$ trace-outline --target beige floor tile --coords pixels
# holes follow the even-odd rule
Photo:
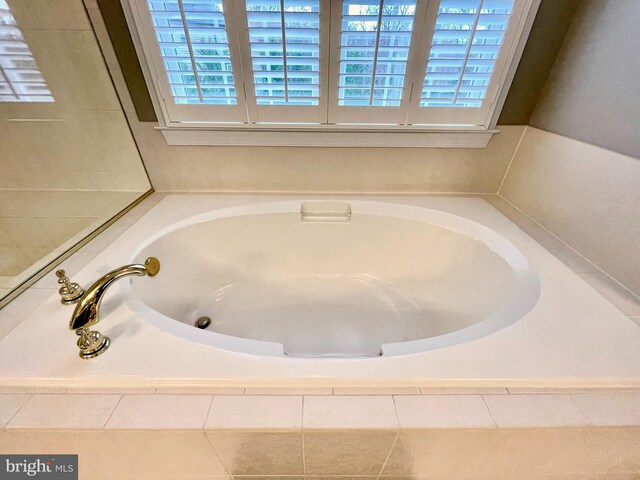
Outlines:
[[[232,480],[310,480],[314,477],[292,476],[266,476],[258,475],[256,476],[234,476]]]
[[[30,396],[27,394],[0,394],[0,428],[4,427],[6,424],[24,404]]]
[[[589,475],[617,465],[622,458],[628,458],[637,446],[640,432],[608,431],[600,428],[569,428],[505,429],[433,429],[413,430],[402,433],[386,465],[384,474],[433,476],[437,478],[461,478],[539,479],[559,474],[561,478],[572,476]]]
[[[332,475],[378,475],[381,470],[396,437],[396,433],[386,430],[304,432],[305,463],[307,475],[321,476]]]
[[[423,395],[419,396],[402,396],[394,397],[401,429],[426,428],[495,428],[495,424],[481,396],[477,395]]]
[[[376,480],[378,476],[345,476],[342,475],[338,476],[306,476],[304,480]],[[390,480],[392,479],[387,479]]]
[[[303,429],[398,429],[398,424],[392,396],[304,396]]]
[[[268,432],[248,432],[214,431],[210,430],[205,432],[211,444],[229,473],[235,476],[240,475],[271,475],[288,476],[303,475],[302,433]]]
[[[572,395],[573,400],[584,413],[593,425],[600,426],[640,426],[640,393],[636,392],[631,392],[627,393],[589,393]]]
[[[88,478],[95,480],[110,480],[114,478],[113,473],[118,466],[111,452],[113,450],[109,444],[109,440],[103,430],[78,431],[64,430],[54,431],[53,430],[0,430],[0,450],[4,454],[39,454],[50,455],[54,453],[69,453],[78,454],[79,470],[81,479]]]
[[[120,395],[77,395],[55,394],[37,394],[31,396],[5,428],[33,429],[102,429],[119,401]]]
[[[483,395],[486,405],[499,428],[528,427],[542,428],[547,427],[586,426],[591,424],[569,395]]]
[[[106,435],[109,440],[110,451],[104,453],[96,452],[98,460],[111,465],[110,478],[114,480],[129,476],[133,478],[165,479],[208,479],[213,476],[226,476],[227,472],[212,448],[203,431],[182,431],[178,430],[162,431],[141,431],[107,430]]]
[[[201,429],[204,425],[209,408],[213,397],[208,395],[124,395],[106,425],[106,429]]]
[[[302,426],[302,396],[250,396],[215,396],[212,403],[208,417],[205,424],[205,429],[235,429],[254,430],[300,430]]]

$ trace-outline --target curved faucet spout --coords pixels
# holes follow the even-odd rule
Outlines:
[[[69,324],[69,329],[74,330],[80,335],[90,327],[99,322],[99,310],[101,302],[106,291],[113,283],[121,278],[128,276],[154,276],[159,272],[160,264],[158,260],[154,257],[150,257],[146,260],[144,265],[137,264],[127,265],[114,270],[108,273],[94,283],[84,294],[78,302],[76,306]]]

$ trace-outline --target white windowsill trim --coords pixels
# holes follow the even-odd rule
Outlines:
[[[287,127],[268,125],[253,125],[247,126],[169,127],[160,126],[155,128],[161,131],[168,145],[269,146],[334,147],[394,147],[417,148],[427,147],[438,148],[485,148],[491,138],[498,130],[477,129],[472,127],[466,130],[458,130],[416,127],[369,126],[365,127],[345,126],[305,126]]]

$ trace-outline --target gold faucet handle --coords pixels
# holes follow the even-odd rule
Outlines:
[[[154,257],[151,257],[147,258],[144,265],[145,265],[147,275],[152,276],[152,277],[158,274],[160,270],[160,263],[158,259]]]
[[[66,272],[62,269],[56,271],[56,275],[58,278],[58,283],[62,285],[59,291],[61,298],[61,303],[65,305],[73,304],[78,302],[84,293],[84,291],[78,283],[73,282],[66,276]]]
[[[63,284],[67,283],[69,282],[69,278],[66,275],[66,273],[64,269],[60,269],[55,272],[57,277],[58,277],[58,283]]]

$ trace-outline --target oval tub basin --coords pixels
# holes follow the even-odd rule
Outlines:
[[[156,325],[176,335],[211,346],[247,353],[296,357],[379,357],[413,353],[452,345],[493,333],[520,319],[539,298],[536,276],[523,254],[505,238],[481,224],[442,211],[380,202],[316,202],[282,201],[223,209],[188,218],[159,232],[137,251],[134,258],[138,262],[151,255],[162,259],[162,272],[154,279],[131,279],[132,292],[152,314],[143,316]],[[206,330],[196,329],[194,322],[204,315],[212,320]]]

